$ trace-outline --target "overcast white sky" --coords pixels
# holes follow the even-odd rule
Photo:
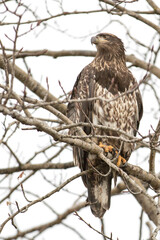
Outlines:
[[[56,51],[60,50],[77,49],[95,50],[95,47],[91,45],[90,40],[91,36],[95,35],[97,31],[109,32],[114,34],[121,38],[125,45],[126,50],[126,54],[136,54],[140,59],[144,50],[142,47],[139,53],[135,52],[135,45],[131,43],[126,35],[126,31],[124,27],[115,21],[108,26],[109,21],[113,19],[120,20],[127,24],[132,35],[147,45],[151,40],[153,30],[141,23],[130,19],[125,16],[120,19],[114,16],[109,16],[105,13],[100,14],[80,15],[54,19],[47,22],[50,26],[45,30],[40,33],[41,26],[34,31],[24,36],[18,40],[17,47],[19,49],[30,50],[47,49]],[[58,83],[59,79],[66,92],[70,91],[72,88],[77,76],[84,66],[92,61],[92,57],[71,57],[54,59],[46,57],[33,57],[25,59],[31,68],[31,71],[35,79],[46,86],[46,76],[49,80],[50,92],[57,97],[63,93]],[[136,240],[139,234],[138,229],[139,224],[140,208],[133,196],[127,194],[122,196],[113,197],[111,203],[111,209],[105,214],[106,236],[113,232],[113,239],[128,240]],[[40,142],[38,136],[28,132],[27,133],[19,131],[19,135],[21,142],[18,146],[18,150],[21,154],[23,162],[26,158],[26,155],[31,154],[32,148],[37,146],[37,141],[39,147],[45,145],[46,138],[42,135]],[[23,229],[24,225],[31,226],[34,224],[36,217],[42,218],[42,224],[45,219],[52,219],[52,215],[47,209],[43,212],[40,211],[42,203],[40,203],[24,214],[19,214],[16,221],[20,220]],[[144,116],[140,130],[144,134],[148,134],[151,122],[154,127],[156,122],[151,113],[154,104],[157,104],[152,94],[148,92],[144,97]],[[84,0],[64,0],[64,11],[97,9],[97,0],[90,1]],[[65,239],[63,238],[78,240],[78,236],[63,226],[56,226],[45,234],[45,239]],[[53,201],[60,213],[73,201],[73,197],[63,192],[61,192],[49,198],[48,203]],[[80,222],[73,214],[70,218],[72,222],[72,226],[75,226],[82,231],[86,235],[86,239],[99,240],[103,238],[97,234]],[[52,189],[47,186],[42,186],[38,181],[39,177],[37,173],[36,182],[32,183],[27,183],[25,187],[41,195],[43,195]],[[30,7],[37,10],[37,14],[43,18],[47,16],[45,8],[45,1],[23,1],[27,6],[30,2]],[[13,26],[5,26],[1,28],[0,37],[5,47],[12,47],[10,41],[6,38],[4,33],[13,38]],[[100,229],[99,220],[92,215],[89,208],[79,212],[89,223],[95,227]],[[69,185],[67,188],[78,193],[85,190],[80,178]],[[139,163],[143,154],[147,155],[146,150],[140,150],[139,155],[133,154],[130,160],[131,163]],[[0,219],[1,223],[7,216],[8,212],[8,208],[4,203],[0,205]],[[9,230],[11,235],[15,232],[10,222],[4,229],[3,236],[7,235]],[[68,155],[61,153],[60,161],[68,161],[72,159],[72,154],[68,150]],[[134,68],[132,72],[136,77],[138,81],[141,80],[145,72],[141,73],[138,69]],[[142,9],[145,4],[145,0],[141,0],[131,5],[136,9]],[[52,2],[49,9],[52,13],[56,14],[59,10],[56,3]],[[16,192],[14,196],[18,202],[24,204],[24,200],[22,196]],[[66,172],[66,178],[78,172],[78,167],[77,169]],[[4,21],[16,21],[16,18],[9,14]],[[23,20],[32,20],[32,15],[26,12]],[[15,88],[21,93],[23,89],[21,84],[17,83]],[[17,60],[16,64],[26,70],[21,60]],[[17,174],[12,180],[12,185],[17,183]],[[20,32],[25,30],[30,25],[20,27]],[[146,228],[143,239],[148,238],[148,232]],[[48,170],[47,174],[53,178],[53,172]],[[147,163],[141,164],[141,166],[146,167]],[[57,28],[63,30],[63,32],[57,31]],[[22,139],[25,141],[26,145],[22,144]],[[57,182],[59,177],[55,175]],[[156,39],[153,45],[157,44]],[[43,234],[38,239],[42,239]],[[130,216],[127,212],[131,212]],[[38,159],[39,162],[43,160]]]

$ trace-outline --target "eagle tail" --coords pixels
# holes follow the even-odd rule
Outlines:
[[[86,183],[88,190],[88,199],[91,209],[92,213],[97,217],[102,218],[105,212],[109,209],[110,205],[111,191],[111,186],[112,174],[110,173],[109,175],[105,176],[100,175],[95,173],[91,173],[88,177],[87,175],[87,185]]]

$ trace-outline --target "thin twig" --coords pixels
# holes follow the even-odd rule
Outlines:
[[[96,229],[88,223],[75,211],[75,214],[79,219],[80,220],[83,222],[90,228],[96,232],[101,235],[106,239],[113,240],[111,238],[105,235],[101,232]]]

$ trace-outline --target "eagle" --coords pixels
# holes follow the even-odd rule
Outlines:
[[[122,142],[120,137],[124,137],[123,132],[124,132],[132,136],[136,135],[143,112],[142,98],[139,90],[137,82],[128,68],[127,69],[125,58],[125,51],[123,43],[117,36],[107,33],[101,33],[91,38],[91,43],[96,45],[97,51],[94,60],[83,69],[78,76],[71,94],[71,100],[68,105],[67,116],[75,123],[88,123],[82,125],[83,131],[88,135],[92,136],[92,140],[97,144],[104,149],[105,154],[111,153],[114,158],[117,154],[117,165],[119,166],[128,160],[134,148],[134,144],[126,141]],[[82,177],[83,182],[88,191],[88,202],[91,208],[92,213],[97,217],[102,218],[104,214],[110,207],[111,189],[111,181],[114,176],[113,172],[106,163],[97,157],[97,155],[88,152],[78,147],[74,146],[73,149],[73,155],[75,162],[80,167],[81,171],[92,169],[92,171]],[[70,130],[70,134],[76,135],[75,134],[74,130]],[[106,128],[101,127],[97,128],[96,125],[104,126]]]

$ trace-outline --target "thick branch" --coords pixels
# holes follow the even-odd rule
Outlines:
[[[160,9],[156,4],[155,2],[151,0],[147,0],[148,4],[152,7],[157,14],[160,14]]]
[[[86,50],[68,50],[54,51],[45,49],[43,50],[36,50],[30,51],[32,50],[24,51],[16,51],[20,53],[16,55],[16,58],[20,58],[40,56],[49,56],[54,58],[63,57],[75,56],[79,56],[94,57],[96,55],[96,51]],[[7,56],[8,58],[12,57],[12,54],[8,54]],[[7,51],[12,51],[12,49],[4,49]]]
[[[145,70],[148,70],[148,63],[135,57],[134,55],[127,55],[126,58],[127,61],[132,63],[134,66],[139,67]],[[160,78],[160,68],[159,68],[154,65],[150,64],[149,67],[149,72],[150,72],[159,78]]]
[[[32,170],[36,171],[42,169],[65,169],[69,168],[74,167],[74,163],[73,162],[63,163],[55,163],[45,162],[47,163],[37,164],[23,164],[17,167],[8,168],[2,169],[0,169],[0,174],[9,174],[21,171]]]
[[[30,51],[24,51],[16,55],[16,58],[21,58],[35,56],[50,56],[56,58],[60,57],[77,56],[93,57],[96,55],[96,51],[84,50],[75,50],[53,51],[45,49],[44,50]],[[126,61],[132,63],[135,67],[139,67],[145,70],[148,70],[148,63],[144,61],[139,59],[133,55],[126,55]],[[150,64],[149,69],[150,72],[159,78],[160,78],[160,68],[159,68],[154,65]],[[9,54],[8,57],[9,57],[13,56]]]
[[[153,221],[156,226],[158,226],[158,210],[156,205],[152,197],[147,194],[146,191],[146,190],[139,179],[135,178],[132,177],[132,179],[137,183],[134,185],[130,184],[132,183],[127,182],[129,189],[133,192],[134,192],[133,196],[134,196],[150,219],[151,220]],[[137,192],[139,192],[139,188],[136,186],[139,186],[142,190],[140,194]]]
[[[100,2],[103,2],[110,5],[114,7],[113,12],[116,8],[120,13],[129,15],[130,16],[144,23],[154,29],[159,33],[160,33],[160,27],[147,19],[143,17],[139,14],[131,10],[129,10],[117,4],[114,3],[116,2],[109,0],[100,0]],[[112,13],[112,11],[109,12]]]
[[[21,69],[17,66],[15,64],[14,69],[15,73],[15,77],[27,87],[34,93],[42,99],[44,99],[47,95],[47,101],[55,101],[59,100],[50,93],[43,87],[34,79]],[[65,113],[66,111],[66,106],[63,104],[61,104],[53,103],[53,106],[61,112]],[[5,63],[3,57],[3,55],[0,55],[0,68],[4,69],[6,68]],[[8,68],[8,72],[11,73],[12,73],[12,64],[9,60]]]
[[[155,147],[158,143],[158,141],[160,134],[160,120],[159,120],[155,131],[152,137],[150,137],[150,144],[151,150],[149,160],[149,172],[153,174],[155,174],[155,160],[156,152],[154,148],[154,145]]]
[[[29,118],[21,116],[20,114],[14,111],[9,111],[6,107],[0,106],[0,113],[1,111],[4,115],[8,115],[14,118],[15,118],[22,123],[27,125],[31,125],[36,126],[37,129],[46,133],[53,137],[56,140],[67,143],[71,145],[75,145],[87,151],[98,155],[103,159],[102,157],[103,151],[100,147],[90,140],[86,139],[84,141],[80,139],[73,139],[71,135],[71,137],[66,137],[47,125],[46,123],[34,118]],[[130,175],[132,171],[135,174],[139,173],[140,174],[135,176],[140,178],[140,179],[145,181],[145,176],[148,180],[150,182],[148,183],[153,185],[153,188],[157,188],[157,185],[160,185],[160,180],[151,175],[147,175],[149,174],[143,170],[144,175],[144,179],[142,179],[143,174],[142,173],[142,169],[138,167],[139,171],[130,165],[126,164],[125,168],[127,173],[127,168]],[[107,163],[109,166],[119,172],[119,168],[112,163],[108,160]],[[79,133],[83,135],[83,131],[79,132]],[[78,129],[80,128],[75,128]],[[146,177],[149,176],[148,178]]]
[[[149,173],[141,168],[137,166],[132,165],[128,163],[127,162],[123,168],[124,171],[130,175],[131,175],[145,182],[146,182],[152,186],[155,190],[159,188],[160,184],[160,180],[159,178],[154,176],[153,174]]]
[[[142,207],[148,215],[150,219],[154,222],[157,227],[158,223],[158,209],[155,202],[152,197],[147,194],[146,191],[146,190],[141,183],[139,179],[132,177],[132,178],[128,176],[125,172],[120,169],[120,168],[117,170],[117,166],[115,166],[115,170],[119,172],[120,175],[126,184],[126,185],[128,189],[133,195],[141,205]],[[100,153],[98,156],[111,167],[111,166],[110,162],[109,164],[105,156]]]

